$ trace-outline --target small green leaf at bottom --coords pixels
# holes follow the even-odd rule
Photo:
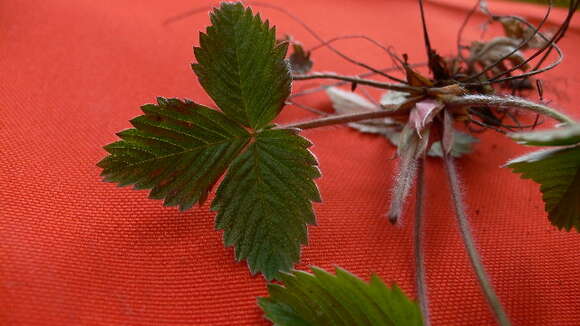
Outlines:
[[[422,318],[418,305],[412,301],[395,285],[389,288],[376,276],[372,276],[369,284],[347,271],[337,267],[335,276],[319,268],[311,267],[313,274],[301,271],[294,271],[290,274],[283,273],[280,278],[284,285],[274,284],[268,284],[269,298],[259,298],[258,303],[265,313],[266,318],[272,321],[277,326],[338,326],[379,325],[383,326],[422,325]]]
[[[551,223],[560,229],[564,228],[568,231],[573,228],[580,232],[580,146],[570,147],[544,150],[533,152],[510,161],[506,165],[514,170],[514,172],[522,174],[522,178],[530,179],[540,184],[540,189],[542,193],[546,211],[548,212]]]

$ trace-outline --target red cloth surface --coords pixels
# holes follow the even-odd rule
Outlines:
[[[101,182],[96,164],[105,154],[102,146],[116,140],[115,132],[129,127],[128,119],[140,114],[139,105],[153,102],[156,96],[189,98],[211,105],[188,65],[193,61],[192,44],[197,44],[198,34],[209,23],[205,12],[164,27],[164,19],[196,7],[218,3],[197,1],[150,1],[30,0],[0,2],[0,325],[268,325],[256,303],[256,297],[267,295],[263,277],[251,277],[245,264],[235,262],[233,248],[225,248],[207,205],[183,213],[146,198],[148,193]],[[471,222],[484,263],[514,325],[580,325],[580,234],[557,231],[547,220],[538,186],[500,167],[507,160],[528,151],[490,132],[483,134],[474,154],[459,161]],[[304,132],[312,141],[324,175],[318,182],[325,203],[315,205],[319,225],[309,229],[310,244],[304,248],[300,270],[312,264],[328,269],[338,265],[366,279],[374,272],[387,282],[396,282],[408,295],[415,296],[412,245],[412,208],[408,208],[403,227],[392,227],[385,218],[394,168],[393,147],[384,139],[342,128],[328,128]],[[428,200],[426,208],[427,277],[434,325],[492,325],[493,319],[476,282],[460,240],[441,163],[430,159],[427,166]],[[287,8],[327,39],[344,34],[365,34],[408,54],[414,63],[425,59],[416,1],[295,0],[271,2]],[[580,25],[576,18],[567,37],[560,43],[568,57],[557,70],[544,75],[546,98],[579,119],[577,92],[580,88]],[[444,55],[454,53],[456,30],[473,1],[438,1],[426,4],[433,46]],[[386,55],[363,41],[351,40],[336,45],[342,50],[378,68],[392,64]],[[294,22],[274,10],[256,8],[277,25],[279,34],[288,33],[310,46],[318,43]],[[326,49],[315,52],[315,70],[354,74],[362,70],[346,64]],[[537,22],[544,10],[538,6],[513,3],[491,3],[492,10],[515,13]],[[278,121],[286,122],[309,118],[314,115],[294,107],[286,107]],[[329,111],[328,98],[320,94],[297,100]],[[481,15],[466,31],[466,38],[479,38]],[[558,9],[548,27],[552,29],[564,13]],[[303,82],[294,86],[297,91],[314,83]]]

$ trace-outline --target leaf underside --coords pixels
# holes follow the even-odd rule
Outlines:
[[[101,168],[105,181],[117,183],[121,186],[134,185],[134,189],[151,189],[150,197],[156,199],[164,199],[167,206],[178,206],[183,210],[190,208],[197,202],[203,202],[211,189],[230,163],[240,152],[250,139],[249,132],[219,112],[189,101],[158,98],[158,104],[143,105],[142,110],[145,114],[133,119],[131,123],[135,128],[122,131],[118,135],[122,140],[109,144],[104,148],[111,154],[97,164]]]
[[[261,272],[268,279],[274,278],[279,271],[288,271],[299,260],[301,244],[307,244],[307,224],[315,224],[315,218],[311,201],[320,201],[319,192],[313,180],[320,176],[316,159],[307,148],[311,146],[310,142],[288,130],[266,130],[260,133],[244,153],[234,160],[224,180],[217,191],[215,200],[212,204],[212,209],[218,211],[216,227],[224,230],[224,244],[234,246],[237,260],[246,259],[252,273]]]
[[[580,146],[574,147],[543,150],[532,153],[510,161],[506,165],[511,168],[517,173],[521,173],[523,178],[530,179],[540,184],[540,189],[542,193],[546,211],[552,224],[559,228],[569,230],[573,228],[580,232]]]
[[[270,28],[268,21],[262,22],[260,15],[253,15],[251,9],[245,8],[239,3],[222,3],[220,8],[211,13],[212,26],[208,27],[205,33],[200,33],[200,46],[193,49],[197,62],[192,67],[201,84],[214,101],[227,116],[247,126],[257,130],[266,126],[277,116],[290,92],[291,78],[288,66],[284,59],[286,55],[288,45],[286,42],[277,44],[274,27]]]
[[[354,275],[337,267],[335,276],[321,269],[312,267],[313,274],[300,271],[295,271],[290,274],[283,274],[280,278],[284,285],[268,284],[269,298],[259,298],[259,304],[264,311],[267,318],[277,326],[323,326],[394,325],[422,325],[422,318],[418,305],[406,297],[404,293],[395,285],[389,289],[377,276],[372,276],[368,284]]]
[[[575,125],[554,129],[538,131],[514,133],[508,135],[513,139],[522,144],[540,146],[563,146],[572,145],[580,143],[580,123]]]

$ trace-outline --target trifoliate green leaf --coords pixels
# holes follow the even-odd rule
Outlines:
[[[142,109],[145,114],[130,121],[135,128],[122,131],[118,135],[122,140],[109,144],[104,148],[111,154],[98,163],[105,181],[118,183],[122,186],[133,185],[137,189],[151,189],[150,198],[165,199],[165,205],[172,206],[179,205],[182,210],[188,209],[197,202],[203,202],[212,187],[224,172],[233,159],[238,155],[250,139],[249,133],[237,123],[229,119],[222,113],[192,102],[173,99],[158,98],[158,104],[143,105]]]
[[[531,179],[540,184],[540,189],[542,193],[546,211],[548,212],[550,221],[554,225],[560,229],[564,228],[569,231],[572,227],[580,231],[580,146],[554,149],[537,151],[513,160],[505,164],[517,173],[521,173],[523,178]]]
[[[276,44],[275,28],[270,28],[268,22],[263,22],[258,14],[254,16],[250,8],[245,9],[240,3],[229,3],[225,2],[211,13],[211,24],[204,33],[200,33],[200,46],[193,49],[198,63],[191,65],[201,84],[219,107],[228,117],[256,130],[266,127],[277,116],[290,92],[291,78],[288,66],[284,59],[287,51],[288,43]]]
[[[289,271],[299,259],[301,244],[307,244],[307,224],[315,224],[315,218],[311,201],[320,201],[319,192],[313,180],[320,176],[316,159],[307,148],[311,146],[310,142],[289,130],[279,130],[267,129],[258,134],[253,142],[244,153],[234,160],[217,192],[212,209],[218,211],[216,227],[224,230],[224,244],[234,246],[237,260],[246,259],[252,273],[261,272],[267,279],[271,279],[280,271]]]
[[[294,271],[290,274],[283,273],[280,278],[284,285],[268,284],[269,297],[259,299],[259,304],[265,312],[265,316],[277,326],[360,326],[364,325],[399,326],[403,325],[407,326],[422,325],[422,318],[418,305],[412,301],[394,284],[390,289],[376,276],[372,276],[368,284],[354,275],[340,268],[336,268],[336,276],[317,268],[312,267],[313,274],[300,271]]]
[[[455,130],[454,132],[453,143],[451,151],[451,156],[458,158],[473,151],[473,144],[479,141],[478,139],[474,137],[469,134],[465,133]],[[440,140],[432,144],[430,149],[427,155],[434,157],[443,157],[443,153],[441,144]]]
[[[508,135],[519,143],[527,145],[544,146],[563,146],[572,145],[580,143],[580,123],[575,125],[554,129],[530,132],[512,133]]]

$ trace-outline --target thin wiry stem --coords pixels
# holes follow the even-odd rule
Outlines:
[[[329,44],[332,42],[327,42],[321,37],[309,26],[299,18],[287,10],[281,7],[267,3],[255,1],[247,2],[248,5],[258,6],[271,9],[282,13],[302,26],[305,30],[326,47],[348,62],[362,67],[375,73],[397,82],[404,83],[405,81],[374,68],[362,62],[353,59]],[[169,18],[164,21],[163,25],[171,24],[191,16],[211,9],[211,7],[200,7]],[[366,36],[364,37],[376,45],[380,45],[381,48],[385,48],[379,43]]]
[[[394,55],[391,50],[377,41],[365,35],[344,35],[335,37],[310,48],[308,51],[312,52],[321,48],[326,47],[330,44],[341,40],[352,39],[360,39],[365,40],[369,42],[386,53],[390,56]],[[379,70],[383,72],[385,71]]]
[[[499,78],[500,76],[505,74],[510,73],[515,70],[526,64],[530,61],[535,58],[535,54],[540,54],[539,50],[525,61],[494,77],[487,81],[479,82],[479,85],[501,83],[507,81],[526,78],[537,75],[555,68],[562,62],[564,58],[564,54],[560,48],[555,44],[554,44],[552,48],[556,50],[558,57],[554,62],[543,68],[539,69],[536,68],[530,71],[516,75],[502,78]]]
[[[471,232],[471,228],[465,211],[458,177],[455,165],[453,159],[450,155],[445,155],[444,160],[446,170],[451,191],[452,198],[461,236],[462,238],[472,266],[487,301],[492,310],[499,325],[504,326],[509,326],[511,324],[489,280],[482,263]]]
[[[314,113],[318,115],[325,116],[329,116],[330,114],[326,112],[319,110],[310,106],[299,103],[296,102],[289,99],[287,99],[285,104],[289,104],[305,110],[309,112]]]
[[[472,78],[466,80],[461,83],[462,86],[478,86],[504,82],[512,80],[526,78],[553,69],[561,63],[564,57],[563,53],[559,46],[546,38],[542,33],[536,34],[541,37],[548,45],[543,48],[538,50],[524,61],[499,74],[488,80],[475,82],[476,83],[468,83]],[[551,49],[555,49],[558,55],[557,59],[549,65],[539,70],[539,64],[533,69],[525,73],[502,78],[499,77],[509,74],[527,64],[542,53],[547,47],[549,50],[540,61],[540,63],[544,61]],[[515,16],[493,16],[493,19],[509,18],[517,21],[525,25],[530,28],[535,32],[537,31],[534,26],[522,18]]]
[[[495,131],[504,135],[508,134],[507,133],[507,132],[501,129],[496,127],[474,119],[469,119],[468,121],[469,123],[473,123],[481,127],[484,127],[480,130],[474,129],[470,129],[471,132],[480,133],[484,132],[487,129],[491,129]]]
[[[312,52],[321,48],[330,46],[330,44],[341,40],[352,39],[360,39],[365,40],[369,42],[384,52],[396,63],[401,60],[396,55],[390,48],[383,45],[379,42],[365,35],[342,35],[323,42],[309,49],[308,51]],[[385,73],[392,70],[381,69],[377,69],[370,67],[366,67],[362,64],[357,62],[352,62],[358,65],[367,68],[373,74],[379,74],[399,83],[406,83],[404,80]],[[394,70],[402,70],[402,68],[396,66]]]
[[[456,39],[457,47],[457,53],[459,58],[464,59],[462,51],[462,43],[463,33],[469,21],[475,12],[476,12],[480,5],[482,0],[478,0],[476,3],[468,13],[465,18],[460,27],[457,34],[457,41]]]
[[[575,120],[561,112],[543,104],[534,102],[517,97],[511,96],[499,96],[479,95],[475,94],[473,95],[469,95],[449,97],[444,98],[443,101],[450,106],[475,106],[510,107],[523,109],[535,112],[552,118],[563,123],[570,124],[576,124]]]
[[[395,111],[399,106],[385,106],[386,110],[340,115],[330,116],[311,120],[303,122],[294,123],[283,125],[277,126],[276,129],[300,129],[302,130],[347,123],[372,119],[383,118],[391,116],[397,113]]]
[[[536,27],[520,17],[508,15],[500,16],[491,14],[487,9],[484,12],[491,17],[491,20],[512,19],[525,25],[546,42],[546,44],[523,62],[518,64],[486,81],[480,81],[477,83],[467,83],[467,81],[475,79],[475,77],[470,78],[462,83],[463,86],[473,86],[498,83],[518,79],[524,79],[531,76],[545,72],[554,68],[561,63],[563,57],[563,53],[556,43],[564,35],[575,12],[578,6],[578,2],[570,1],[570,5],[567,17],[557,31],[549,41]],[[539,63],[530,71],[518,75],[501,78],[502,76],[507,75],[525,65],[538,56],[543,53],[546,49],[548,50],[541,59]],[[549,54],[553,48],[558,54],[558,59],[546,67],[541,69],[538,69]],[[544,24],[544,19],[540,24],[540,26]]]
[[[429,68],[432,69],[433,51],[431,46],[430,39],[427,26],[426,21],[424,10],[424,4],[423,0],[419,0],[418,2],[419,4],[421,20],[424,39],[425,47],[429,64]]]
[[[325,40],[321,37],[316,32],[300,19],[287,10],[281,7],[267,3],[255,1],[252,1],[247,3],[256,6],[272,9],[282,13],[299,24],[309,33],[316,39],[321,43],[325,43]],[[343,59],[351,63],[359,66],[376,73],[387,78],[400,83],[405,82],[398,78],[385,73],[366,64],[362,62],[353,59],[329,44],[326,44],[326,47],[339,56]]]
[[[332,79],[345,81],[362,85],[366,85],[374,87],[383,89],[387,89],[404,92],[416,94],[422,94],[426,92],[425,88],[409,86],[398,84],[388,83],[382,82],[351,76],[345,76],[332,73],[312,73],[307,75],[296,75],[292,76],[293,80],[300,80],[323,79]]]
[[[552,0],[549,0],[548,8],[544,17],[536,28],[533,29],[533,33],[526,39],[521,41],[519,45],[510,52],[497,59],[495,62],[487,66],[481,71],[475,75],[470,77],[467,81],[478,79],[479,77],[483,75],[487,72],[500,64],[505,60],[523,48],[538,35],[545,22],[546,22],[550,15],[553,4],[552,5]]]
[[[560,34],[557,39],[555,39],[554,43],[559,41],[565,34],[568,28],[569,28],[569,24],[573,16],[576,12],[577,11],[579,6],[580,6],[580,1],[570,1],[569,6],[568,16],[567,17],[563,24],[565,26]],[[532,70],[537,70],[543,63],[547,58],[554,47],[550,47],[548,50]]]
[[[425,254],[423,241],[424,237],[424,220],[423,222],[424,204],[426,187],[424,177],[424,159],[420,159],[417,164],[417,183],[415,209],[415,219],[414,238],[415,266],[417,295],[423,318],[423,326],[430,326],[430,315],[429,304],[425,272]]]
[[[336,87],[345,85],[351,83],[348,81],[339,81],[339,82],[323,85],[316,87],[303,90],[290,95],[289,98],[292,98],[306,95],[315,93],[320,91],[324,91],[326,89],[330,87]],[[372,76],[377,74],[373,72],[367,72],[362,74],[356,75],[356,77],[363,78]],[[381,69],[381,71],[386,72],[395,71],[399,69],[399,67],[390,67],[388,68]],[[425,66],[428,63],[424,63],[410,64],[409,63],[409,67],[413,68]]]
[[[563,53],[556,44],[565,34],[569,26],[569,24],[575,13],[580,3],[579,1],[571,0],[567,16],[557,31],[549,41],[544,46],[523,62],[501,73],[490,80],[490,82],[495,82],[495,83],[514,79],[526,77],[546,71],[553,68],[560,63],[563,58]],[[540,62],[543,62],[547,57],[552,49],[556,50],[559,56],[558,60],[547,67],[540,69],[535,69],[527,73],[500,79],[497,79],[503,75],[506,75],[526,64],[545,51],[548,50],[544,55]],[[529,26],[530,24],[526,21],[519,18],[520,21],[524,22]],[[493,18],[498,20],[502,16],[498,16]],[[507,16],[511,18],[513,16]],[[539,35],[542,36],[541,32]]]

